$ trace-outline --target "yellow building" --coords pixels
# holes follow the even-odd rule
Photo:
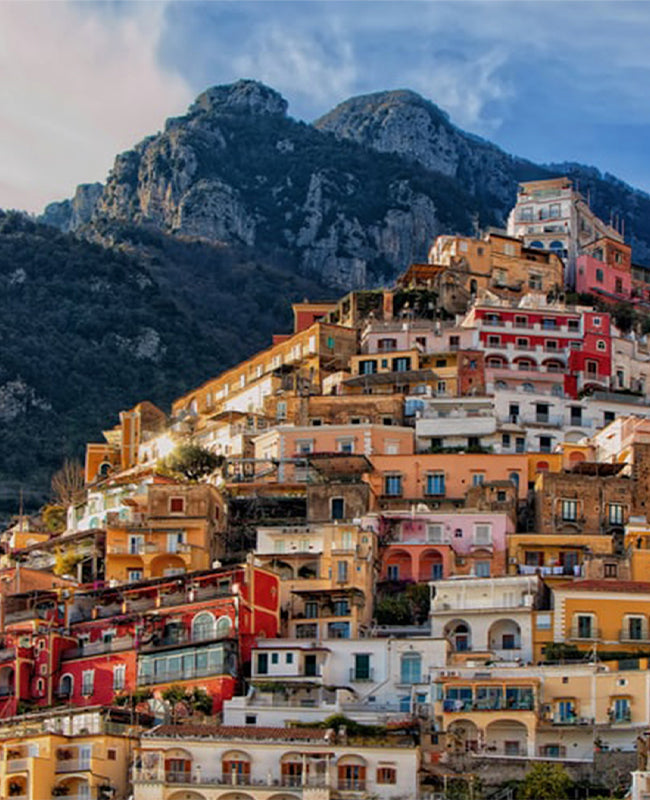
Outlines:
[[[223,542],[219,532],[224,529],[224,506],[218,491],[210,485],[186,485],[165,483],[148,485],[146,495],[132,497],[129,501],[131,511],[126,519],[119,515],[109,515],[106,530],[105,579],[111,581],[130,582],[210,568],[214,559],[223,555]]]
[[[650,651],[650,582],[627,581],[614,579],[586,580],[557,585],[552,588],[554,603],[554,642],[574,645],[583,651],[641,653]]]
[[[66,710],[64,714],[32,715],[28,718],[7,720],[3,722],[0,768],[0,797],[18,800],[43,800],[63,796],[70,800],[125,800],[129,795],[129,767],[137,741],[135,730],[122,723],[110,721],[106,715],[96,709],[84,709],[81,714]]]
[[[370,629],[373,610],[373,592],[377,566],[375,562],[376,541],[374,532],[352,524],[321,524],[321,525],[258,529],[256,554],[263,566],[276,572],[281,576],[281,606],[286,615],[285,635],[291,638],[358,638]]]

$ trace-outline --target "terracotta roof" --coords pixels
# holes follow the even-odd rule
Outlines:
[[[193,724],[182,724],[180,725],[160,725],[144,736],[157,737],[194,738],[207,738],[228,740],[247,739],[264,740],[307,741],[312,740],[325,741],[327,737],[327,730],[320,728],[291,728],[248,726],[224,726]]]
[[[586,579],[559,584],[554,588],[578,591],[605,591],[621,593],[633,593],[646,594],[650,595],[650,582],[623,581],[615,579]]]

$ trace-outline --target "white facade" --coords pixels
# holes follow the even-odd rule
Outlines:
[[[205,726],[205,730],[197,735],[196,726],[180,727],[175,736],[164,725],[160,733],[144,734],[133,772],[133,800],[328,800],[343,791],[354,796],[372,796],[382,800],[413,800],[419,797],[420,750],[409,742],[397,743],[369,744],[356,740],[352,744],[342,732],[311,729],[282,730],[251,726],[250,732],[237,728]]]
[[[240,725],[253,716],[257,725],[282,725],[288,720],[312,721],[321,720],[334,713],[343,713],[359,721],[382,722],[389,718],[415,713],[418,707],[430,703],[430,672],[446,664],[448,644],[444,639],[414,637],[409,639],[376,638],[328,640],[322,643],[303,640],[260,641],[253,651],[251,682],[255,688],[245,697],[237,697],[224,702],[223,715],[225,724]],[[263,691],[265,684],[272,686],[272,691]],[[282,684],[286,691],[278,692],[278,684]]]
[[[498,578],[486,578],[458,577],[430,584],[435,593],[432,599],[430,616],[432,638],[447,638],[454,653],[475,654],[478,660],[489,658],[506,661],[522,660],[529,663],[533,657],[533,610],[539,589],[539,580],[537,576],[509,576]]]

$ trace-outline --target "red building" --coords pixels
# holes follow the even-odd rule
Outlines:
[[[609,314],[584,309],[540,305],[519,307],[477,305],[470,311],[463,322],[463,326],[477,326],[479,333],[479,342],[485,354],[486,381],[498,384],[501,380],[513,389],[518,384],[557,384],[567,396],[576,397],[579,391],[591,388],[608,388],[611,371],[611,328]]]

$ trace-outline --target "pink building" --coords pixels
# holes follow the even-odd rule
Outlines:
[[[381,552],[380,580],[389,581],[409,581],[421,582],[445,579],[455,575],[501,576],[507,573],[506,557],[507,533],[514,533],[515,527],[510,516],[504,512],[486,511],[467,509],[442,513],[430,512],[389,512],[368,517],[364,522],[375,527],[380,541],[387,542]]]
[[[631,301],[632,294],[631,248],[622,242],[604,237],[590,245],[588,252],[578,256],[577,262],[576,291],[598,295],[605,302],[612,302]]]
[[[477,343],[476,332],[468,327],[453,327],[441,328],[440,324],[430,320],[394,320],[385,322],[373,322],[364,329],[361,335],[361,354],[374,354],[387,352],[416,350],[422,353],[439,353],[474,349]]]

